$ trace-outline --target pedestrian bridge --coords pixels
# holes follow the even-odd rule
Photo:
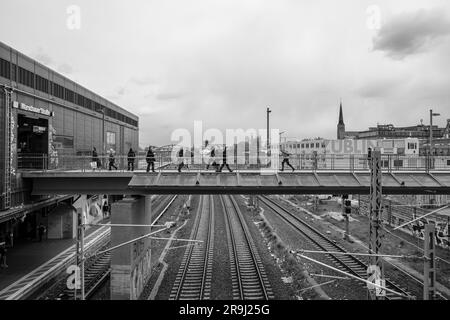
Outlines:
[[[79,194],[106,194],[129,195],[164,194],[369,194],[370,188],[370,175],[369,171],[353,172],[324,171],[316,172],[310,171],[267,173],[257,170],[228,173],[218,173],[209,171],[189,172],[163,171],[155,173],[137,172],[121,172],[99,171],[93,172],[71,171],[51,171],[21,172],[22,177],[32,181],[32,195]],[[412,171],[410,172],[383,172],[382,176],[383,194],[450,194],[450,172],[424,172]]]

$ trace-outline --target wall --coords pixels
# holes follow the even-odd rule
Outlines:
[[[111,299],[116,300],[134,300],[138,299],[151,275],[151,258],[150,239],[147,238],[119,248],[112,252],[111,263]],[[150,224],[151,220],[151,213],[150,196],[145,197],[127,198],[112,204],[111,219],[111,224]],[[143,227],[118,227],[112,229],[111,238],[111,246],[115,246],[143,235],[149,233],[149,228]]]

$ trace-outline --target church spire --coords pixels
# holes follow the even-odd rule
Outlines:
[[[343,116],[342,105],[342,101],[341,99],[340,105],[339,118],[339,123],[337,124],[344,124]]]
[[[339,121],[337,127],[337,139],[344,139],[346,134],[345,131],[345,126],[343,118],[342,101],[342,99],[340,103],[339,117]]]

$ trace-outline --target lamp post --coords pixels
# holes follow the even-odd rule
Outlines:
[[[429,139],[429,143],[430,157],[433,153],[433,141],[432,143],[433,135],[433,131],[432,127],[433,125],[432,120],[433,122],[433,116],[440,116],[440,114],[438,113],[433,113],[433,111],[434,110],[430,109],[430,122]]]
[[[270,146],[270,142],[269,137],[270,137],[269,128],[269,116],[272,111],[271,111],[269,107],[267,107],[267,112],[266,110],[267,114],[267,150],[269,151]]]

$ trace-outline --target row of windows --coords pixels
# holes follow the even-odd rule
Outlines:
[[[51,81],[33,73],[21,67],[18,67],[14,64],[12,64],[8,61],[0,58],[0,76],[6,78],[19,82],[21,84],[48,94],[51,94],[56,97],[75,104],[90,110],[102,113],[103,111],[106,117],[107,116],[136,127],[138,126],[138,122],[122,114],[104,106],[87,98]],[[16,68],[18,68],[18,77],[16,77]]]
[[[321,143],[301,143],[303,144],[297,143],[299,144],[286,144],[287,148],[294,149],[298,149],[303,148],[301,149],[310,148],[319,148],[320,146],[323,148],[325,148],[325,143],[319,144]]]

